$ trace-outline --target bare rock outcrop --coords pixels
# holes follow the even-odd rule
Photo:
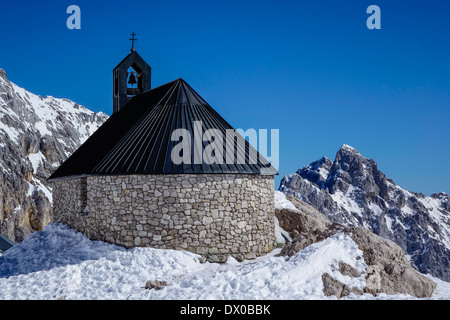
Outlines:
[[[153,289],[157,290],[161,290],[166,286],[169,284],[165,281],[153,280],[149,280],[146,282],[145,289],[149,289],[149,290]]]
[[[363,253],[363,259],[367,266],[366,271],[366,287],[362,290],[351,288],[341,283],[328,274],[321,275],[324,286],[324,294],[329,295],[335,295],[340,298],[351,293],[359,294],[368,293],[375,295],[379,293],[394,294],[399,293],[411,295],[418,298],[431,297],[437,285],[431,280],[414,269],[406,258],[403,249],[392,241],[379,236],[362,227],[350,227],[336,222],[332,223],[325,218],[322,214],[307,204],[294,197],[286,196],[292,202],[298,210],[284,209],[277,209],[275,213],[282,228],[290,233],[293,240],[284,246],[280,255],[291,256],[311,244],[325,239],[337,233],[341,232],[349,235]],[[346,264],[339,262],[339,271],[344,275],[355,277],[361,276],[357,270]]]

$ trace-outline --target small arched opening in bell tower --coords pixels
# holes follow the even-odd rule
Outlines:
[[[143,88],[144,78],[145,76],[142,71],[137,65],[134,64],[128,68],[127,73],[127,98],[131,98],[139,94],[144,92],[144,86]]]

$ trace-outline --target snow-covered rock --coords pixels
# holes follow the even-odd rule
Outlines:
[[[51,223],[42,230],[35,232],[20,243],[5,252],[0,258],[0,299],[159,299],[252,299],[336,299],[335,295],[326,297],[323,290],[322,274],[327,273],[351,287],[362,288],[365,282],[363,272],[365,264],[363,259],[356,259],[363,255],[353,240],[347,235],[341,233],[309,246],[288,259],[276,255],[279,249],[270,254],[256,259],[239,262],[233,259],[221,264],[207,262],[202,264],[200,256],[184,251],[143,248],[128,249],[98,241],[92,241],[82,234],[63,225]],[[382,294],[375,297],[369,294],[359,296],[351,295],[346,298],[361,299],[410,299],[414,297],[406,295],[387,296]],[[344,262],[362,274],[358,277],[351,277],[340,274],[338,270],[339,261]],[[157,280],[168,284],[160,290],[149,290],[144,287],[149,280]]]
[[[302,249],[288,259],[279,255],[280,249],[256,259],[239,262],[231,258],[225,263],[202,263],[201,257],[190,252],[149,248],[138,248],[128,249],[99,241],[91,241],[85,235],[60,224],[51,223],[42,230],[35,232],[0,256],[0,299],[10,300],[17,299],[93,299],[188,300],[192,299],[263,300],[337,299],[335,295],[327,295],[322,275],[328,274],[331,278],[348,287],[363,290],[366,285],[367,262],[363,252],[349,234],[337,233]],[[343,299],[415,299],[412,295],[379,293],[374,296],[368,293],[356,294],[351,292]],[[432,299],[450,299],[450,290],[447,283],[440,282]],[[167,284],[159,290],[149,290],[145,288],[148,280]]]
[[[286,194],[292,195],[311,205],[332,221],[337,222],[350,226],[362,226],[373,232],[398,244],[407,254],[411,262],[420,272],[431,275],[450,282],[450,196],[444,193],[434,194],[430,196],[408,191],[402,188],[389,179],[377,168],[377,164],[374,160],[366,158],[355,149],[347,145],[343,145],[337,153],[334,162],[325,157],[318,160],[292,174],[285,176],[280,183],[279,190]]]
[[[336,232],[292,254],[289,258],[280,255],[281,248],[257,259],[238,262],[231,257],[223,264],[204,262],[201,256],[185,251],[139,248],[128,249],[99,241],[92,241],[82,234],[61,224],[50,223],[41,231],[35,232],[0,256],[0,299],[121,299],[188,300],[192,299],[265,300],[335,299],[344,292],[343,299],[415,299],[412,295],[378,293],[374,295],[362,292],[367,285],[366,277],[370,259],[347,232]],[[304,209],[293,210],[285,207],[298,207],[298,203],[280,195],[275,198],[275,207],[299,215]],[[449,284],[437,279],[438,286],[431,299],[450,299],[450,290]],[[159,290],[148,290],[151,281],[162,284]],[[335,283],[334,294],[324,277]],[[315,209],[305,204],[306,213]],[[344,286],[355,291],[345,293]],[[322,227],[322,223],[308,225]],[[284,233],[290,232],[279,228]]]
[[[406,258],[403,250],[394,242],[376,235],[362,227],[350,227],[337,223],[331,223],[321,214],[307,204],[289,195],[286,200],[291,201],[297,210],[283,208],[276,209],[275,213],[280,222],[280,226],[289,232],[294,239],[284,246],[280,254],[284,256],[293,256],[298,252],[313,244],[342,233],[349,236],[356,244],[360,252],[357,259],[362,266],[358,269],[344,261],[338,261],[338,271],[333,275],[326,273],[322,274],[325,295],[334,295],[340,298],[351,293],[357,294],[370,293],[375,295],[380,293],[393,294],[399,293],[408,294],[419,298],[430,297],[434,291],[436,283],[414,270]],[[336,274],[340,276],[349,276],[355,278],[363,278],[364,284],[357,287],[352,287],[337,278]]]
[[[16,242],[20,242],[33,231],[40,230],[52,220],[51,207],[51,188],[44,180],[101,125],[109,117],[103,113],[95,113],[67,99],[60,99],[48,96],[44,98],[29,92],[8,80],[4,71],[0,68],[0,232]]]

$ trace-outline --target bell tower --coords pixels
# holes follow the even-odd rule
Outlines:
[[[113,70],[113,113],[117,112],[132,98],[137,95],[145,92],[151,90],[151,68],[145,61],[136,51],[134,48],[134,41],[138,41],[135,37],[136,34],[133,31],[131,40],[132,44],[131,53],[126,56]]]

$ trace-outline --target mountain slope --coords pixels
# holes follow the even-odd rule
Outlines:
[[[389,179],[378,169],[375,161],[364,157],[356,149],[344,144],[337,153],[334,161],[324,157],[299,170],[295,173],[285,176],[280,183],[279,191],[293,195],[310,204],[324,214],[331,220],[352,226],[362,226],[383,237],[394,241],[405,251],[413,265],[422,273],[427,273],[446,281],[450,281],[450,196],[444,193],[434,194],[430,196],[408,191],[402,188]]]
[[[52,220],[51,207],[51,188],[44,180],[109,117],[103,113],[95,113],[67,99],[59,99],[49,96],[44,98],[29,92],[8,80],[4,71],[0,68],[0,232],[16,242],[21,241],[33,231],[40,230]]]

